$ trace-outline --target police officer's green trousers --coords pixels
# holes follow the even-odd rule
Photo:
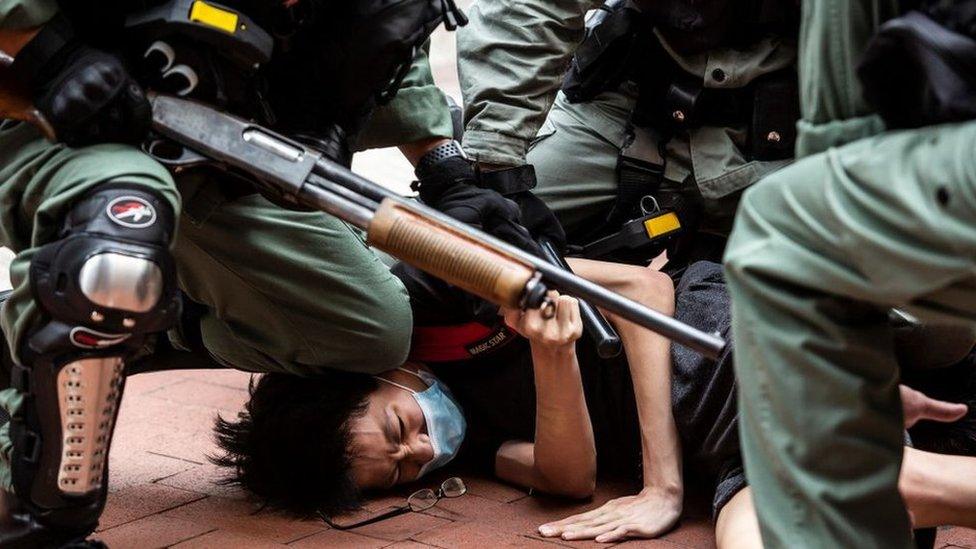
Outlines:
[[[732,298],[742,442],[748,480],[752,487],[766,547],[909,547],[910,524],[897,489],[903,441],[897,369],[886,309],[900,307],[924,320],[972,323],[976,314],[976,122],[881,134],[811,156],[769,176],[744,194],[726,256],[727,279]]]
[[[186,176],[175,182],[164,168],[134,148],[112,144],[74,150],[45,142],[31,127],[7,122],[0,126],[0,243],[18,252],[10,270],[14,293],[2,309],[2,327],[9,346],[16,352],[42,315],[32,298],[27,268],[38,247],[57,239],[66,213],[77,200],[102,184],[123,183],[144,187],[166,198],[180,216],[173,248],[180,288],[193,300],[209,308],[200,325],[204,346],[218,361],[228,366],[254,372],[284,372],[310,376],[327,367],[375,374],[401,364],[408,352],[412,321],[407,295],[402,285],[347,225],[322,213],[289,211],[274,205],[259,195],[227,192],[226,187],[200,177]],[[6,479],[2,456],[10,444],[0,439],[0,487]],[[5,391],[0,399],[11,404],[18,399],[12,390]]]

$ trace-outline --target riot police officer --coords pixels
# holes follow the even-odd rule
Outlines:
[[[237,1],[236,8],[192,0],[102,3],[11,0],[0,4],[0,50],[13,61],[11,71],[56,132],[59,143],[50,143],[29,125],[0,120],[0,241],[18,253],[10,269],[14,291],[2,308],[2,327],[13,359],[10,389],[0,391],[0,400],[12,415],[0,472],[20,528],[17,540],[31,547],[83,538],[95,528],[107,494],[107,458],[127,364],[137,359],[158,333],[168,330],[175,347],[201,346],[221,364],[246,370],[311,375],[325,367],[377,373],[401,363],[408,351],[411,321],[405,289],[346,224],[321,213],[283,209],[230,175],[203,168],[173,175],[136,147],[148,132],[150,111],[143,85],[170,87],[313,142],[336,160],[348,162],[350,148],[397,144],[428,169],[420,193],[449,214],[464,202],[470,219],[514,241],[523,237],[515,208],[496,194],[466,185],[474,174],[452,167],[450,177],[440,177],[438,149],[451,140],[452,126],[444,97],[433,85],[421,44],[440,21],[464,22],[452,1],[405,0],[393,11],[367,2]],[[181,295],[204,307],[190,338],[179,326]],[[217,44],[239,34],[254,37],[243,49],[212,49],[201,33],[214,37]],[[172,19],[199,34],[157,34]],[[370,114],[386,127],[369,126]]]
[[[804,3],[800,50],[801,108],[796,164],[765,179],[745,193],[725,257],[728,285],[732,301],[743,455],[766,547],[911,547],[911,520],[898,493],[903,437],[895,344],[887,310],[894,306],[921,320],[971,328],[976,306],[973,275],[976,246],[973,150],[976,138],[976,82],[966,61],[976,55],[972,2],[903,2],[880,0],[821,0]],[[923,11],[902,13],[912,3]]]
[[[688,253],[718,261],[741,191],[763,176],[789,163],[797,117],[795,55],[797,18],[795,2],[730,0],[715,2],[609,0],[533,1],[525,2],[479,2],[470,11],[471,23],[458,33],[459,69],[466,108],[465,150],[485,168],[524,173],[534,166],[538,194],[556,213],[574,244],[585,244],[619,229],[622,222],[642,216],[642,209],[676,209],[688,235],[700,235],[682,246]],[[584,28],[584,17],[589,9],[597,9]]]

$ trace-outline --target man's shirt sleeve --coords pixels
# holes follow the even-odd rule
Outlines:
[[[40,26],[49,21],[58,12],[58,6],[56,0],[0,0],[0,29],[26,29]]]
[[[803,13],[798,54],[801,118],[798,122],[796,153],[797,159],[806,156],[884,131],[884,123],[869,107],[863,97],[854,62],[863,52],[879,21],[885,21],[900,12],[898,0],[818,0],[801,3]]]
[[[512,166],[524,164],[528,145],[543,122],[561,84],[574,52],[583,36],[585,14],[602,3],[595,0],[481,0],[469,12],[470,24],[458,30],[459,73],[465,108],[465,129],[464,146],[469,155],[482,162]]]

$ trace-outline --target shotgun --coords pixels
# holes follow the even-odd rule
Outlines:
[[[199,102],[150,92],[154,135],[142,149],[176,173],[198,165],[214,165],[246,175],[263,189],[289,204],[320,210],[337,217],[366,232],[369,244],[486,300],[507,307],[534,308],[548,306],[547,291],[556,290],[585,300],[712,358],[717,358],[726,344],[720,336],[704,332],[619,295],[408,198],[402,196],[356,174],[312,148],[260,126]],[[0,66],[0,116],[35,124],[48,138],[53,136],[49,125],[16,88]]]

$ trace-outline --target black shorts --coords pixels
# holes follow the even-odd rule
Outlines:
[[[725,350],[718,361],[710,360],[680,345],[672,345],[672,400],[673,412],[684,451],[686,476],[693,475],[714,490],[713,503],[713,518],[735,494],[747,485],[742,465],[738,432],[735,379],[731,348]],[[721,266],[710,262],[698,262],[688,268],[677,286],[675,318],[707,332],[717,332],[730,341],[731,310]]]

